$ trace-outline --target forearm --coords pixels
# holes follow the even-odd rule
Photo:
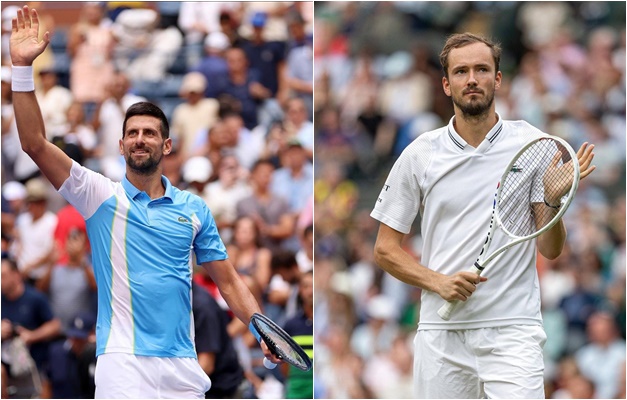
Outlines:
[[[55,318],[43,324],[38,328],[32,331],[31,342],[33,343],[50,340],[60,334],[61,330],[61,325],[59,320]]]
[[[399,246],[387,246],[376,243],[374,256],[376,264],[385,271],[396,278],[410,285],[436,292],[437,284],[440,274],[420,264],[410,255]]]
[[[280,220],[278,224],[274,225],[267,226],[264,233],[269,236],[275,239],[285,239],[289,237],[293,234],[294,230],[295,221],[293,215],[284,215]]]
[[[203,264],[209,273],[212,279],[218,287],[222,296],[235,316],[243,322],[247,327],[253,313],[261,313],[259,305],[251,292],[232,265],[229,260],[222,260]]]
[[[551,260],[556,258],[561,254],[566,238],[566,230],[562,220],[560,219],[553,227],[546,232],[540,235],[537,240],[538,251],[546,258],[551,259]]]
[[[13,92],[13,101],[15,117],[22,149],[29,155],[35,154],[42,149],[43,149],[47,142],[45,135],[45,130],[43,118],[34,92]]]
[[[43,120],[37,100],[35,96],[34,92],[13,92],[13,102],[17,128],[22,149],[28,154],[57,190],[69,176],[72,164],[72,160],[59,148],[46,140]]]
[[[206,352],[198,352],[198,361],[201,367],[205,373],[209,376],[214,372],[215,368],[215,354]]]
[[[313,85],[311,82],[300,80],[296,78],[294,78],[288,77],[290,78],[286,78],[287,84],[290,88],[298,92],[310,94],[313,93]]]
[[[260,313],[261,311],[257,302],[248,288],[239,276],[235,276],[235,278],[226,285],[222,285],[220,288],[220,292],[232,311],[243,323],[248,324],[253,313]]]

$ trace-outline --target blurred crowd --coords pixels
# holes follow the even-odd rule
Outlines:
[[[420,291],[384,274],[373,262],[372,250],[378,226],[369,215],[394,160],[406,145],[423,133],[445,125],[453,115],[452,101],[442,92],[442,71],[437,59],[448,34],[468,31],[489,36],[502,44],[503,87],[496,93],[496,108],[502,119],[523,119],[544,131],[564,138],[576,149],[585,141],[594,143],[596,172],[581,182],[576,198],[564,218],[569,233],[563,254],[555,261],[538,258],[544,325],[549,337],[544,350],[546,398],[625,398],[625,37],[625,2],[316,2],[314,60],[315,114],[315,321],[316,365],[314,390],[316,398],[411,398],[413,340],[419,317]],[[419,217],[403,245],[420,260],[421,241]]]
[[[125,164],[118,150],[126,108],[139,101],[150,101],[162,107],[170,122],[174,151],[164,159],[164,173],[173,185],[196,193],[208,203],[233,264],[269,316],[300,340],[312,358],[313,304],[313,3],[303,2],[52,2],[28,3],[40,13],[40,34],[50,30],[51,43],[34,65],[36,90],[48,138],[76,161],[118,182],[124,177]],[[11,65],[8,43],[17,6],[2,7],[2,398],[94,398],[96,285],[84,219],[65,202],[21,149],[13,114],[11,84]],[[211,279],[200,266],[195,268],[193,298],[197,350],[200,364],[214,382],[206,398],[312,398],[312,372],[304,373],[285,364],[271,371],[262,367],[262,351],[246,327],[233,316]],[[68,22],[67,15],[78,16]]]

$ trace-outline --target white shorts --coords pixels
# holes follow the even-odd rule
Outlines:
[[[414,341],[415,348],[414,363],[414,386],[417,398],[451,398],[523,398],[528,399],[545,397],[543,373],[544,369],[542,348],[546,340],[546,334],[541,326],[531,325],[516,325],[491,328],[460,330],[419,330]]]
[[[183,358],[147,357],[121,353],[109,353],[98,356],[95,373],[95,399],[108,398],[112,399],[123,398],[150,398],[154,399],[175,398],[205,398],[205,392],[211,388],[211,381],[195,358]]]

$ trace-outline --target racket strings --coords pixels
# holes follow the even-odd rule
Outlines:
[[[536,142],[523,152],[513,163],[502,182],[502,186],[497,204],[497,210],[503,227],[512,234],[519,237],[529,236],[540,230],[551,223],[556,214],[557,209],[546,205],[547,200],[551,206],[559,207],[568,195],[574,180],[574,168],[567,151],[556,141],[548,138]],[[559,150],[563,156],[555,165],[554,160]]]
[[[304,366],[306,365],[306,361],[302,358],[300,354],[292,348],[291,344],[287,341],[277,332],[273,328],[267,324],[260,322],[259,324],[260,332],[269,348],[274,349],[276,354],[285,360],[293,364]]]

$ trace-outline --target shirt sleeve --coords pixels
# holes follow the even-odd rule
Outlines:
[[[200,220],[200,229],[193,242],[193,246],[198,263],[202,263],[219,260],[224,260],[228,258],[225,246],[220,236],[214,219],[204,201],[200,200],[201,206],[199,213],[196,217]]]
[[[70,171],[70,175],[61,186],[58,191],[86,220],[93,215],[103,202],[115,194],[114,183],[109,179],[101,175],[82,166],[74,161]]]
[[[425,141],[419,143],[413,143],[404,150],[393,166],[379,195],[374,208],[370,216],[398,231],[406,234],[410,232],[411,226],[421,207],[422,192],[421,184],[425,175],[426,167],[430,160],[431,154],[429,142]]]

